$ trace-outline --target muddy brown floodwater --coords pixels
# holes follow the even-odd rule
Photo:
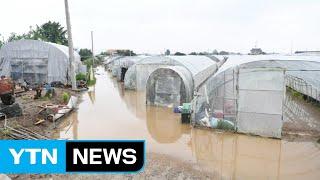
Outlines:
[[[189,125],[181,124],[179,115],[173,113],[172,109],[156,107],[149,107],[145,105],[145,100],[144,93],[124,90],[123,84],[117,82],[112,76],[101,68],[97,70],[97,81],[96,85],[83,95],[83,100],[79,105],[78,111],[71,114],[68,118],[62,125],[62,129],[59,133],[60,138],[77,139],[145,139],[148,153],[165,155],[182,161],[191,165],[195,169],[212,174],[220,179],[320,179],[320,145],[314,142],[294,142],[227,133],[221,133],[208,130],[198,129],[191,128]]]

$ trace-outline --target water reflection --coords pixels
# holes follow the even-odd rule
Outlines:
[[[234,134],[216,133],[208,133],[206,130],[192,129],[192,148],[198,162],[204,165],[211,168],[216,172],[218,172],[218,176],[229,179],[233,179],[239,177],[246,179],[252,178],[255,179],[260,179],[262,175],[267,179],[277,179],[279,176],[281,141],[277,140],[252,137]]]
[[[190,130],[189,125],[182,125],[180,122],[180,114],[174,114],[171,108],[164,107],[146,106],[145,103],[145,92],[141,91],[135,92],[137,91],[125,91],[123,83],[118,82],[115,80],[111,81],[115,84],[115,87],[118,87],[120,97],[124,100],[127,108],[139,119],[145,120],[148,131],[151,136],[155,140],[160,143],[174,143],[180,138],[183,133],[189,134]]]
[[[219,179],[319,179],[320,175],[320,149],[319,145],[311,142],[292,142],[227,133],[219,133],[209,130],[197,129],[193,129],[188,125],[181,125],[179,115],[172,113],[172,109],[145,106],[145,100],[144,93],[132,91],[124,91],[122,84],[110,78],[108,74],[101,72],[97,79],[97,83],[94,92],[84,94],[82,103],[80,104],[78,112],[72,113],[65,122],[60,133],[60,138],[87,139],[146,139],[147,143],[147,151],[164,154],[191,163],[193,167],[212,173]],[[92,104],[90,96],[95,97]]]
[[[87,92],[91,102],[93,105],[95,102],[95,86],[94,86]]]
[[[183,133],[187,133],[190,128],[185,126],[181,125],[180,120],[180,116],[176,114],[172,113],[172,110],[168,108],[160,107],[147,107],[147,116],[146,123],[149,134],[151,135],[153,139],[160,143],[173,143],[180,139]]]

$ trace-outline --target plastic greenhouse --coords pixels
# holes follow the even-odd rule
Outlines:
[[[109,71],[111,71],[113,66],[117,59],[122,58],[122,56],[111,56],[107,58],[104,63],[105,68]]]
[[[201,83],[213,74],[218,68],[222,61],[216,57],[198,56],[154,56],[143,59],[134,65],[129,69],[125,78],[125,85],[127,89],[146,90],[147,104],[165,106],[175,106],[180,105],[185,102],[190,102],[193,96],[194,88],[198,87]]]
[[[192,123],[198,125],[221,129],[227,129],[243,133],[249,133],[257,135],[280,138],[282,133],[284,103],[286,94],[286,88],[290,88],[307,96],[316,101],[320,101],[320,81],[318,77],[320,76],[320,57],[312,56],[254,56],[242,55],[244,56],[229,56],[227,60],[216,73],[200,86],[192,103]]]
[[[198,69],[202,66],[206,67],[214,64],[220,61],[221,56],[219,58],[212,56],[213,57],[199,56],[152,56],[143,59],[135,64],[129,68],[126,74],[124,82],[125,84],[125,88],[134,90],[145,91],[146,87],[147,81],[152,72],[161,67],[172,66],[181,66],[187,68],[190,73],[193,68],[197,69],[197,64],[199,65]]]
[[[115,61],[114,59],[111,69],[112,71],[112,75],[117,78],[118,81],[124,81],[127,70],[133,65],[144,58],[148,57],[147,56],[141,55],[137,56],[126,56],[119,58],[118,57]]]
[[[37,40],[20,40],[6,43],[0,50],[0,75],[10,76],[16,81],[20,81],[25,80],[30,83],[39,83],[59,81],[63,83],[70,83],[69,70],[69,60],[68,47],[61,45],[41,41]],[[74,52],[75,60],[75,67],[76,73],[86,73],[86,67],[81,63],[79,54],[76,52]]]

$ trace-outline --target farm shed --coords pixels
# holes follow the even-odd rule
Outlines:
[[[5,44],[0,50],[0,75],[10,76],[16,81],[21,81],[25,80],[30,83],[39,83],[59,81],[63,83],[70,83],[69,55],[67,46],[60,45],[52,43],[36,40],[19,40]],[[75,60],[75,64],[74,64],[76,73],[85,73],[86,68],[81,63],[79,54],[76,52],[74,52]]]
[[[193,109],[192,120],[194,124],[221,129],[227,129],[244,133],[249,133],[263,136],[281,138],[283,119],[283,109],[286,91],[286,87],[291,88],[317,101],[320,101],[320,81],[318,77],[320,76],[320,56],[287,56],[275,55],[257,56],[239,55],[237,56],[229,56],[227,60],[216,73],[202,84],[198,90],[192,104]]]

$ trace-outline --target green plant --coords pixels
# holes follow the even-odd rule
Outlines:
[[[87,59],[92,57],[92,53],[90,49],[84,48],[85,49],[80,49],[79,54],[81,57],[81,61],[83,61]]]
[[[95,85],[96,81],[96,78],[94,76],[93,80],[88,81],[87,84],[89,86]]]
[[[69,93],[65,92],[62,94],[62,99],[65,104],[69,101],[70,97]]]
[[[51,100],[50,99],[50,97],[45,95],[45,96],[40,97],[40,100],[45,101]]]
[[[86,79],[87,79],[85,74],[81,73],[80,73],[76,75],[76,79],[77,81],[82,80],[86,81]]]
[[[8,129],[4,129],[0,132],[5,136],[7,136],[11,134],[11,131]]]
[[[303,99],[303,94],[289,87],[287,87],[287,92],[291,94],[292,96],[296,98]]]

